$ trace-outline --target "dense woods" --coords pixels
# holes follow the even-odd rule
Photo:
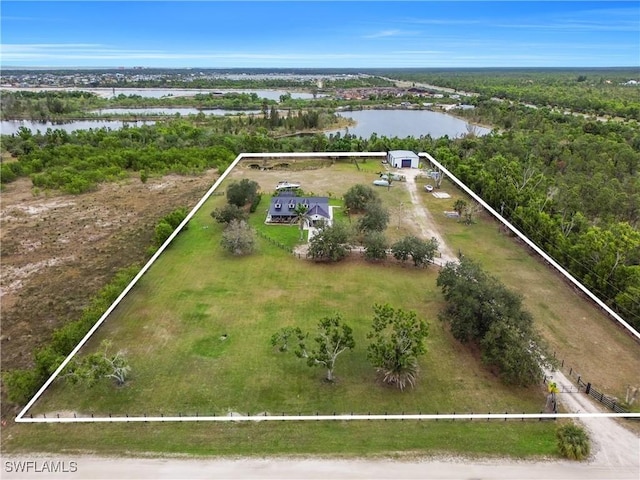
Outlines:
[[[622,85],[629,72],[615,71],[590,73],[508,72],[499,75],[457,72],[449,76],[439,73],[407,73],[402,77],[462,89],[476,90],[482,94],[469,100],[477,108],[455,112],[471,121],[494,126],[494,133],[479,138],[471,132],[463,138],[389,138],[373,134],[370,138],[319,133],[295,136],[295,132],[329,128],[337,119],[330,110],[307,108],[284,113],[263,101],[256,116],[207,118],[203,115],[168,119],[155,125],[125,128],[115,131],[104,129],[67,133],[58,129],[36,134],[24,129],[14,136],[3,136],[2,148],[18,161],[2,162],[1,178],[3,184],[28,175],[37,189],[57,189],[77,194],[95,187],[100,182],[116,180],[136,172],[142,179],[151,174],[195,174],[209,168],[225,169],[239,152],[298,151],[384,151],[398,149],[429,152],[611,306],[636,328],[640,328],[640,187],[640,130],[637,123],[638,87]],[[55,110],[86,108],[87,103],[100,101],[90,95],[74,92],[52,96],[40,95],[14,100]],[[557,111],[554,105],[580,112],[625,116],[627,121],[602,121]],[[498,95],[513,101],[490,100],[489,96]],[[254,97],[232,100],[254,102]],[[536,109],[521,102],[539,104]],[[599,99],[606,103],[595,107]]]
[[[576,112],[616,116],[640,120],[640,107],[638,85],[627,82],[640,80],[637,69],[627,68],[617,69],[573,69],[569,70],[551,69],[506,69],[492,70],[481,69],[462,70],[404,71],[390,73],[389,77],[441,86],[456,90],[477,93],[486,98],[493,97],[541,106],[558,107]]]

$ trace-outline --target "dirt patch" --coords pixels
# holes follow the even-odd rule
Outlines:
[[[144,260],[157,220],[179,206],[193,207],[216,179],[218,173],[210,171],[198,177],[172,175],[149,179],[145,185],[137,178],[101,185],[96,191],[79,195],[42,194],[34,196],[30,179],[21,179],[6,186],[1,195],[1,211],[0,230],[2,274],[0,281],[2,289],[1,359],[2,370],[26,367],[32,364],[32,350],[48,340],[53,329],[77,318],[90,299],[121,268]]]

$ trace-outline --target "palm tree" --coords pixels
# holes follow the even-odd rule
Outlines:
[[[303,239],[304,231],[304,226],[307,222],[311,225],[311,218],[308,214],[309,208],[308,204],[298,203],[293,211],[295,216],[294,221],[298,223],[299,228],[300,232],[300,241],[304,240]]]

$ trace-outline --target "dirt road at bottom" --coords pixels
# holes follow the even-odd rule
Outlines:
[[[578,420],[588,431],[592,447],[591,464],[610,467],[623,466],[633,466],[640,479],[640,439],[637,435],[621,426],[614,418],[595,418],[585,417]],[[586,393],[577,391],[577,387],[561,372],[557,371],[552,373],[546,372],[551,381],[555,382],[559,390],[557,396],[558,400],[569,413],[597,413],[608,412],[599,406]]]
[[[275,479],[279,480],[292,479],[462,479],[527,480],[625,480],[638,478],[638,469],[633,467],[615,467],[565,461],[532,462],[496,459],[491,460],[439,459],[420,459],[405,461],[379,459],[365,460],[282,458],[189,459],[180,458],[156,459],[109,458],[88,456],[42,457],[28,456],[20,457],[2,458],[2,479],[110,479]],[[41,471],[45,461],[57,461],[69,470],[73,467],[76,472],[62,473],[47,473]],[[22,473],[15,471],[18,461],[31,461],[31,471]],[[41,472],[35,472],[37,466]]]

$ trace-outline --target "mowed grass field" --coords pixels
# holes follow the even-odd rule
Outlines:
[[[221,252],[219,241],[222,229],[210,217],[211,210],[224,204],[224,197],[212,197],[83,350],[94,349],[105,338],[126,352],[132,367],[131,381],[119,389],[105,382],[90,389],[57,381],[32,410],[33,415],[75,412],[79,415],[224,415],[234,412],[256,414],[493,412],[538,412],[544,407],[545,393],[537,379],[526,389],[506,387],[480,363],[477,352],[455,341],[437,317],[443,299],[436,285],[437,268],[417,269],[389,264],[372,266],[355,257],[333,266],[301,260],[259,238],[259,252],[239,259]],[[141,451],[202,454],[327,453],[347,455],[386,454],[393,452],[444,452],[525,456],[555,454],[554,424],[543,422],[400,422],[390,421],[231,425],[23,425],[11,427],[11,439],[2,443],[10,450],[94,450],[100,452]],[[476,258],[511,287],[521,292],[545,336],[561,356],[578,360],[589,357],[580,347],[596,342],[615,353],[616,366],[604,366],[602,375],[593,368],[594,385],[609,378],[612,388],[622,389],[637,373],[640,362],[636,345],[508,236],[499,233],[496,224],[486,219],[469,227],[444,218],[438,210],[450,210],[457,192],[446,186],[454,198],[440,201],[425,193],[422,199],[432,212],[451,248]],[[416,312],[431,324],[426,355],[420,360],[421,372],[416,389],[401,392],[382,386],[365,357],[373,303],[386,303]],[[322,316],[339,312],[354,331],[356,349],[339,357],[334,385],[323,381],[325,372],[270,347],[270,336],[283,326],[298,326],[311,331]],[[231,178],[253,178],[268,192],[279,180],[300,181],[306,191],[338,197],[354,183],[371,183],[376,173],[357,171],[353,165],[337,164],[329,168],[299,172],[282,179],[282,173],[238,169]],[[378,190],[389,208],[409,203],[407,190],[398,183],[391,190]],[[399,220],[390,226],[390,233],[411,232],[411,226]],[[585,318],[598,330],[593,335],[576,327]],[[266,201],[257,208],[260,216],[267,207]],[[580,332],[581,339],[573,339],[572,332]]]

